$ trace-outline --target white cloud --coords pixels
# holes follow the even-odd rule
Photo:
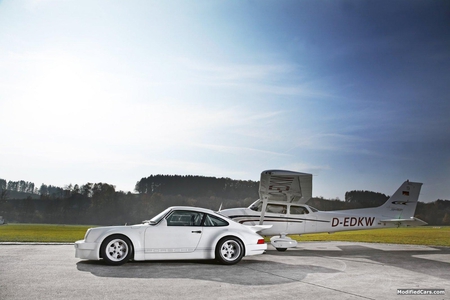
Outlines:
[[[236,146],[221,145],[213,144],[197,144],[198,147],[224,153],[231,154],[240,155],[244,157],[259,156],[289,156],[289,154],[270,151],[265,150],[261,149],[252,148]]]
[[[319,175],[324,171],[327,171],[332,169],[330,165],[316,165],[305,163],[294,162],[286,165],[284,165],[279,169],[291,170],[301,172],[310,173],[314,175],[314,176]]]

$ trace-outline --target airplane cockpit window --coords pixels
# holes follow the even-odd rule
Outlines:
[[[261,211],[262,209],[262,201],[258,200],[259,201],[254,202],[249,208],[254,211]]]
[[[267,204],[266,212],[272,213],[285,214],[286,214],[287,210],[287,209],[286,205],[272,204]]]
[[[319,210],[313,207],[309,206],[309,209],[313,212],[318,212]]]
[[[290,214],[308,214],[309,212],[306,208],[299,206],[291,206],[290,209]]]

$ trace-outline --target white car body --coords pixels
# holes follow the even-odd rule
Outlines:
[[[268,248],[262,237],[255,232],[262,228],[252,227],[240,224],[208,209],[193,207],[178,206],[168,208],[150,220],[137,225],[125,226],[115,226],[91,228],[87,231],[84,240],[75,241],[75,257],[83,259],[96,260],[102,259],[107,263],[113,265],[120,265],[131,259],[136,261],[153,260],[211,259],[216,259],[225,264],[234,264],[240,261],[243,256],[262,254]]]

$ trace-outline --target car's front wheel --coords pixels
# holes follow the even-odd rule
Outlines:
[[[109,237],[104,240],[101,246],[101,255],[103,259],[107,264],[112,265],[121,265],[125,263],[130,259],[132,252],[132,248],[131,241],[127,237],[119,235],[114,235]]]
[[[244,247],[242,243],[238,238],[232,237],[223,237],[218,243],[216,247],[215,254],[216,258],[220,263],[228,265],[236,264],[241,260],[244,255]]]

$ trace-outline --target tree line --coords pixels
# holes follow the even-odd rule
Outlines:
[[[221,178],[197,176],[162,175],[152,175],[137,181],[135,188],[135,193],[117,191],[114,185],[103,183],[70,184],[64,187],[59,187],[42,184],[39,189],[35,188],[33,183],[22,181],[11,184],[0,178],[0,215],[9,222],[26,223],[82,224],[102,225],[129,224],[139,223],[152,217],[167,207],[177,205],[198,206],[218,210],[219,208],[246,207],[259,198],[258,192],[259,182],[251,181],[233,180],[229,178]],[[338,210],[380,206],[390,197],[384,194],[368,191],[350,191],[345,194],[345,201],[316,197],[309,200],[307,204],[322,210]],[[450,200],[437,200],[429,203],[419,202],[416,211],[416,216],[431,225],[450,225]],[[30,191],[33,186],[33,193],[25,191]]]
[[[227,178],[222,178],[198,176],[162,175],[152,175],[138,181],[135,186],[135,191],[141,194],[149,194],[158,193],[166,195],[183,195],[189,197],[199,197],[210,196],[233,199],[258,198],[258,194],[259,182],[252,181],[234,180]]]
[[[1,186],[2,190],[11,193],[4,193],[0,201],[0,213],[8,222],[27,223],[82,224],[108,225],[128,223],[137,223],[149,219],[167,207],[176,205],[199,206],[218,210],[220,206],[224,207],[232,207],[247,206],[258,198],[258,182],[232,180],[228,178],[219,178],[196,176],[179,176],[157,175],[142,179],[136,183],[136,193],[117,191],[115,186],[107,183],[88,183],[81,185],[68,185],[63,188],[44,184],[37,190],[37,194],[17,194],[18,190]]]
[[[7,181],[3,179],[0,178],[0,195],[2,198],[9,192],[17,192],[33,194],[38,192],[35,188],[35,187],[34,183],[22,180],[18,181]]]

